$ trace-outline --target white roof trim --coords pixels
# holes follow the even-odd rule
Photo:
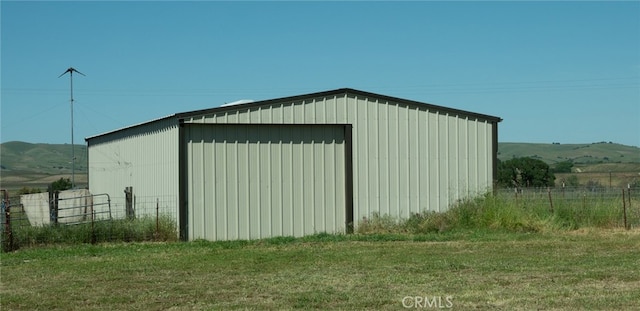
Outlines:
[[[230,103],[226,103],[220,106],[221,107],[225,107],[239,105],[245,104],[252,103],[255,101],[251,99],[242,99]]]

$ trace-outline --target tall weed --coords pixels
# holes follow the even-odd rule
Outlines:
[[[13,244],[13,249],[42,245],[61,244],[98,243],[116,241],[132,242],[149,241],[173,241],[177,240],[177,229],[175,221],[170,216],[161,216],[157,219],[154,217],[146,217],[129,220],[130,219],[122,219],[72,225],[23,226],[17,226],[12,230]]]
[[[621,204],[618,200],[609,198],[584,201],[557,200],[554,204],[546,196],[540,195],[531,198],[513,197],[503,194],[488,193],[483,196],[461,200],[445,212],[440,213],[429,211],[413,214],[408,219],[396,219],[388,215],[381,215],[374,213],[371,218],[366,218],[358,224],[356,232],[361,234],[384,233],[409,233],[414,234],[437,233],[459,230],[496,230],[512,232],[535,232],[567,230],[589,227],[609,228],[620,227],[623,218]],[[628,216],[630,222],[638,222],[640,219],[631,211]]]

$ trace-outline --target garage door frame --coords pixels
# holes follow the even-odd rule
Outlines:
[[[211,123],[207,124],[199,123],[185,123],[183,119],[180,119],[179,134],[179,160],[180,164],[179,183],[179,231],[181,240],[188,240],[193,237],[189,237],[189,212],[188,191],[189,165],[187,157],[188,153],[187,147],[188,143],[187,139],[188,127],[192,125],[203,126],[209,125],[213,127],[222,125],[244,127],[252,126],[267,127],[273,126],[284,127],[319,127],[334,126],[343,128],[344,148],[344,181],[345,187],[344,191],[345,201],[345,222],[344,227],[346,233],[353,233],[353,164],[352,139],[352,124],[285,124],[279,123],[275,124],[251,123]]]

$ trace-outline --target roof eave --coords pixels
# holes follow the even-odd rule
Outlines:
[[[87,142],[91,139],[92,139],[108,135],[114,133],[142,126],[150,123],[168,119],[175,118],[177,114],[173,114],[162,117],[139,123],[109,131],[94,135],[90,136],[84,138],[85,142]]]

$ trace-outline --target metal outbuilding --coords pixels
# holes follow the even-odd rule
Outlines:
[[[404,219],[415,213],[427,211],[445,211],[458,200],[490,191],[496,178],[498,117],[439,106],[351,89],[338,89],[329,91],[174,114],[166,117],[87,138],[88,150],[89,186],[92,193],[109,193],[115,209],[125,204],[120,201],[125,187],[132,187],[137,199],[137,210],[153,212],[158,200],[169,206],[179,225],[180,236],[184,239],[228,240],[265,238],[275,236],[300,236],[322,232],[349,232],[359,221],[376,213]]]

